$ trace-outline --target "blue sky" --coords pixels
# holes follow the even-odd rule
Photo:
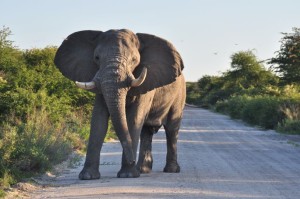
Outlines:
[[[15,45],[22,49],[35,48],[42,48],[48,45],[54,45],[59,46],[63,39],[73,32],[86,29],[103,30],[125,28],[130,29],[134,32],[143,32],[157,35],[171,41],[182,55],[185,65],[184,73],[188,81],[197,81],[202,75],[217,75],[230,68],[230,57],[233,53],[243,50],[252,50],[260,60],[271,58],[280,47],[279,41],[282,37],[281,32],[292,32],[292,27],[300,27],[300,0],[153,0],[149,1],[135,0],[30,0],[23,1],[19,0],[0,0],[1,11],[0,16],[0,26],[5,26],[10,28],[13,34],[10,39],[15,41]]]

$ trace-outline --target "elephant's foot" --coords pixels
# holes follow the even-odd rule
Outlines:
[[[142,165],[138,168],[140,172],[141,173],[145,173],[143,174],[147,173],[150,173],[152,170],[152,165],[151,167],[147,165]]]
[[[131,166],[122,166],[121,170],[118,172],[117,177],[120,178],[136,178],[140,176],[140,172],[138,170],[135,165]]]
[[[180,165],[179,167],[178,163],[167,163],[163,171],[167,173],[179,173],[180,171]]]
[[[138,161],[137,167],[136,165],[137,169],[141,172],[139,173],[150,173],[152,170],[152,166],[153,162],[151,161],[144,161],[141,165]]]
[[[143,154],[144,154],[144,156],[142,155],[139,156],[139,160],[137,164],[137,169],[142,173],[150,173],[152,171],[153,159],[152,155],[151,150],[148,151],[144,153],[140,153]]]
[[[83,169],[80,173],[79,176],[80,181],[81,180],[86,180],[99,179],[100,177],[100,173],[98,169],[84,168]]]

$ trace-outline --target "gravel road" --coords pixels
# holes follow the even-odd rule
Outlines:
[[[102,176],[100,180],[84,181],[78,180],[78,174],[82,168],[83,160],[79,167],[66,169],[59,175],[50,180],[42,182],[49,185],[42,189],[35,190],[29,197],[34,198],[121,198],[125,199],[138,198],[239,198],[270,198],[274,199],[285,198],[295,199],[300,198],[300,136],[284,136],[272,131],[264,131],[245,125],[241,122],[232,120],[226,116],[214,113],[207,110],[189,107],[185,109],[178,145],[179,163],[181,167],[181,173],[175,174],[162,173],[165,162],[166,149],[165,136],[163,129],[154,136],[153,151],[154,164],[152,174],[142,174],[140,178],[128,179],[115,178],[120,167],[121,153],[121,147],[119,143],[105,143],[102,150],[100,171]]]

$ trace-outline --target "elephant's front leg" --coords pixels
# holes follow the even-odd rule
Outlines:
[[[81,171],[79,175],[79,179],[84,180],[99,179],[100,177],[99,167],[100,159],[100,153],[107,130],[108,126],[108,122],[109,114],[102,95],[97,95],[96,98],[94,107],[92,115],[91,124],[90,134],[86,157],[86,158],[83,170]]]
[[[153,92],[150,92],[146,95],[142,95],[137,97],[137,99],[128,106],[126,112],[127,121],[130,134],[132,141],[132,143],[134,158],[136,160],[137,149],[140,136],[141,132],[145,119],[146,114],[148,113],[151,106],[150,105],[152,102],[153,96]],[[140,176],[140,172],[137,168],[135,163],[131,165],[127,165],[126,160],[124,154],[124,150],[123,152],[122,157],[122,166],[117,176],[123,178],[134,177],[138,177]]]
[[[129,165],[128,164],[125,157],[124,151],[123,149],[122,158],[122,165],[120,171],[118,172],[117,177],[124,178],[131,178],[138,177],[140,176],[140,172],[136,167],[135,161],[133,164]],[[134,159],[136,159],[137,148],[141,127],[138,126],[132,123],[133,124],[129,124],[132,122],[128,122],[129,126],[130,133],[132,141],[132,145],[133,149]]]

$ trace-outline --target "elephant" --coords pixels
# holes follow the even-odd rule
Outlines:
[[[95,93],[95,100],[91,118],[90,133],[84,166],[79,175],[80,180],[100,179],[99,165],[100,161],[100,152],[107,132],[109,117],[112,122],[117,136],[122,146],[122,159],[121,168],[116,175],[120,178],[130,178],[139,177],[141,173],[151,173],[153,161],[152,154],[152,136],[163,126],[166,133],[167,150],[166,163],[163,171],[171,173],[180,172],[180,167],[177,161],[177,147],[178,133],[182,119],[186,96],[185,81],[182,71],[184,66],[181,56],[172,44],[166,40],[150,34],[136,33],[126,29],[113,29],[108,31],[86,30],[73,33],[66,38],[59,47],[54,58],[54,63],[64,76],[75,82],[77,86]],[[140,141],[139,154],[137,158],[137,149]]]

